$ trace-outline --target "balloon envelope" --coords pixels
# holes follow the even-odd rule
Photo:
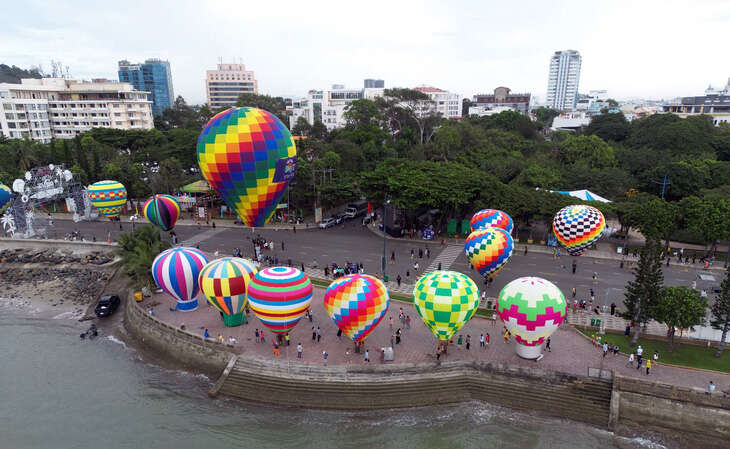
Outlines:
[[[356,342],[364,340],[374,330],[385,314],[389,305],[389,296],[385,286],[380,280],[368,275],[354,274],[339,278],[331,283],[324,296],[324,303],[325,309],[334,322],[345,335]]]
[[[535,277],[522,277],[512,281],[501,290],[496,302],[496,311],[507,328],[516,338],[517,343],[527,346],[538,346],[560,326],[567,314],[567,303],[560,289],[552,283],[544,279]]]
[[[149,222],[165,231],[169,231],[174,227],[176,222],[180,215],[180,206],[177,200],[172,195],[157,195],[147,200],[142,207],[142,212]]]
[[[0,184],[0,209],[1,209],[9,202],[12,197],[12,190],[7,186],[1,183]]]
[[[419,315],[439,341],[447,341],[473,316],[479,304],[478,289],[474,281],[464,274],[452,271],[434,271],[423,276],[416,282],[413,292],[414,305]]]
[[[514,225],[511,217],[501,210],[489,209],[484,209],[477,212],[472,218],[470,223],[472,232],[479,229],[485,229],[489,227],[496,227],[504,229],[507,233],[511,234]]]
[[[154,280],[161,289],[177,300],[177,307],[181,310],[193,310],[198,306],[196,297],[199,291],[199,274],[204,265],[208,263],[207,257],[198,249],[186,247],[178,247],[162,251],[154,260],[152,266],[152,272]]]
[[[98,209],[101,215],[111,218],[117,217],[121,212],[127,200],[127,192],[125,187],[120,182],[111,180],[105,180],[94,183],[88,187],[89,198],[92,205]]]
[[[514,242],[510,234],[506,231],[500,228],[488,228],[476,230],[470,234],[465,243],[465,252],[467,257],[474,268],[483,276],[488,277],[492,277],[498,273],[506,264],[514,251]]]
[[[249,284],[248,295],[250,307],[265,326],[276,333],[284,333],[289,332],[294,328],[311,304],[313,288],[309,278],[299,270],[289,267],[271,267],[256,273]]]
[[[605,219],[602,213],[597,209],[593,207],[584,205],[572,205],[562,209],[555,215],[552,226],[555,234],[558,240],[568,251],[572,255],[578,255],[599,239],[605,227]]]
[[[230,108],[218,114],[211,119],[202,130],[197,143],[197,158],[203,175],[210,185],[238,215],[246,226],[263,226],[273,213],[290,180],[294,178],[297,162],[295,143],[287,127],[273,114],[267,111],[255,108]]]
[[[252,263],[242,258],[226,257],[211,261],[202,268],[198,277],[199,287],[208,302],[225,315],[233,315],[241,313],[246,303],[247,287],[256,270]]]

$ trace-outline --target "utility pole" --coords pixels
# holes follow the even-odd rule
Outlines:
[[[665,174],[662,182],[651,180],[651,182],[662,185],[661,194],[661,199],[664,199],[666,187],[672,183],[667,181],[667,174]]]
[[[383,252],[381,261],[383,276],[383,281],[386,282],[386,269],[387,265],[386,252],[386,221],[388,205],[390,204],[390,200],[386,200],[383,205],[383,231],[382,229],[383,235]]]

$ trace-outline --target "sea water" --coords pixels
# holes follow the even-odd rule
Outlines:
[[[142,359],[138,353],[113,335],[102,334],[94,340],[81,340],[78,335],[84,330],[78,322],[66,319],[49,319],[8,307],[0,308],[0,448],[95,448],[281,448],[512,448],[662,448],[651,440],[618,438],[609,432],[578,423],[519,412],[479,402],[471,402],[453,406],[366,412],[343,412],[278,408],[223,399],[210,399],[206,394],[214,379],[161,367]]]

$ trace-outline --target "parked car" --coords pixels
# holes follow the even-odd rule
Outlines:
[[[110,315],[114,313],[121,303],[120,299],[118,295],[105,295],[100,298],[94,310],[97,317],[105,317]]]
[[[322,220],[319,224],[319,228],[324,229],[335,226],[337,223],[335,218],[334,217],[330,217]]]

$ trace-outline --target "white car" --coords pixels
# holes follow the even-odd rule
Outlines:
[[[322,220],[319,224],[319,228],[324,229],[335,226],[336,224],[336,220],[334,217],[330,217]]]

